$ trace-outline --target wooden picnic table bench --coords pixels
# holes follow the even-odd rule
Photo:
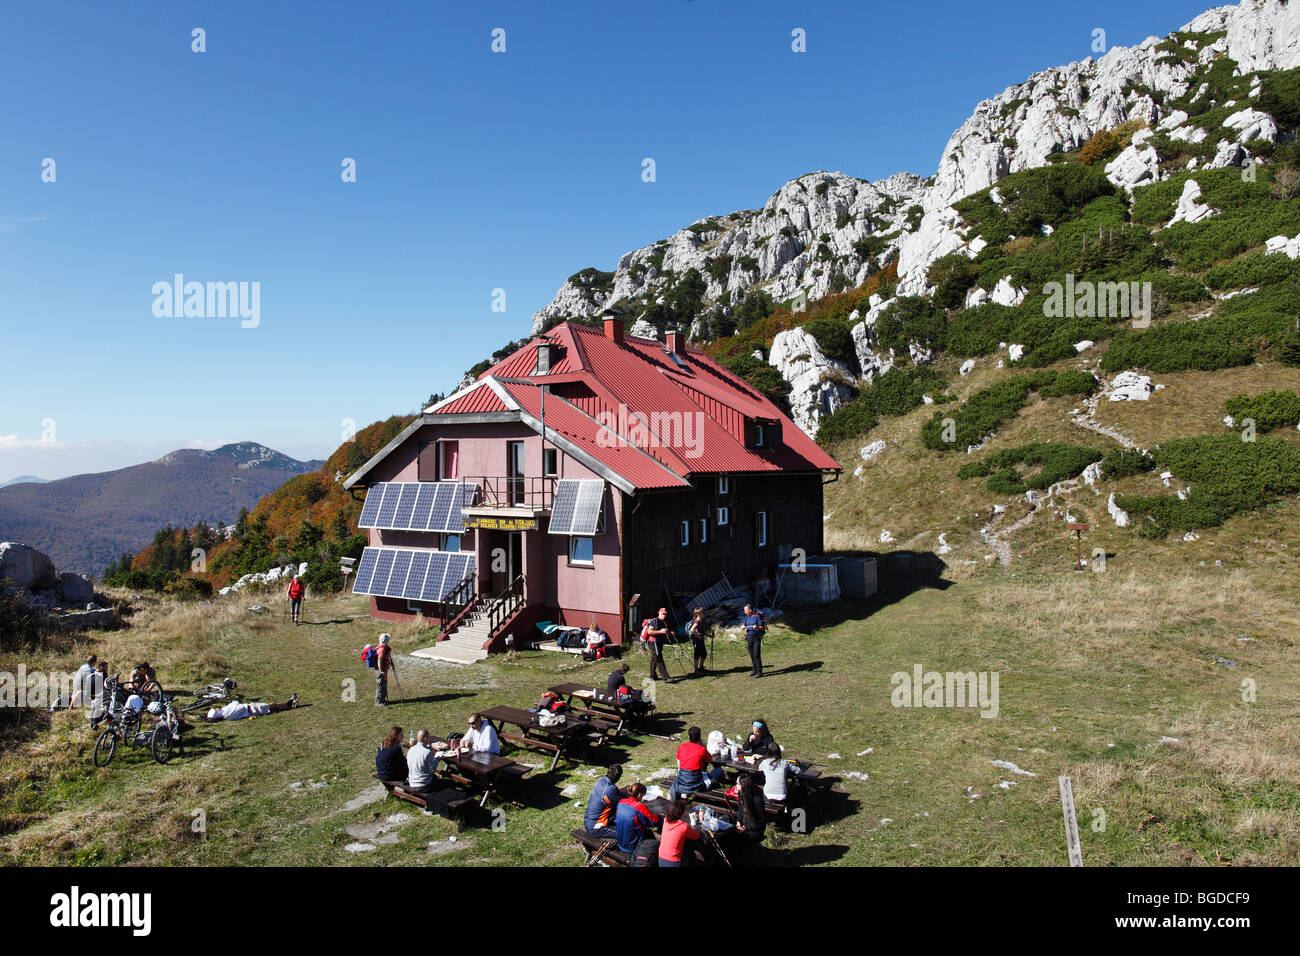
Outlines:
[[[548,772],[553,772],[562,757],[568,756],[571,745],[575,742],[585,742],[590,735],[606,736],[615,725],[611,722],[566,715],[564,723],[553,726],[542,726],[535,713],[519,708],[501,705],[482,711],[481,716],[493,724],[499,737],[523,747],[551,754],[552,758]],[[519,728],[519,733],[505,731],[507,725]]]
[[[689,803],[694,803],[728,813],[733,819],[738,809],[733,799],[728,799],[722,790],[701,790],[681,795]],[[788,819],[792,809],[789,804],[764,800],[764,812],[770,823],[779,824]]]
[[[631,856],[620,849],[614,839],[597,837],[580,828],[571,831],[571,835],[585,851],[584,866],[593,866],[599,863],[611,867],[631,867]]]
[[[440,762],[439,774],[475,788],[482,788],[483,793],[478,805],[485,806],[488,798],[496,796],[509,799],[509,793],[517,793],[522,787],[522,777],[530,770],[527,766],[499,755],[483,752],[470,752],[451,754],[445,751],[433,750]]]
[[[551,692],[564,699],[570,710],[579,714],[583,714],[604,722],[615,721],[610,737],[624,734],[631,723],[646,713],[650,705],[640,700],[620,702],[617,697],[595,687],[574,683],[561,683],[549,688]]]
[[[468,805],[474,802],[474,798],[455,787],[445,787],[436,791],[420,793],[411,790],[405,780],[387,780],[376,774],[375,779],[379,780],[386,790],[388,795],[451,819],[462,813]]]

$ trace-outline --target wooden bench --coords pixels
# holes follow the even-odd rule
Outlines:
[[[374,774],[384,787],[388,796],[401,800],[451,819],[463,813],[469,805],[475,802],[473,797],[454,787],[446,787],[428,794],[412,792],[405,781],[386,780]]]
[[[632,862],[630,855],[618,848],[616,840],[598,838],[588,833],[583,829],[576,829],[570,832],[577,843],[584,848],[585,854],[584,866],[592,866],[602,864],[611,867],[631,867]]]

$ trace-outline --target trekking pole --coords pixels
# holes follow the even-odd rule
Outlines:
[[[404,692],[397,673],[397,669],[394,662],[391,667],[396,685],[399,692],[400,697],[403,702],[405,701]]]

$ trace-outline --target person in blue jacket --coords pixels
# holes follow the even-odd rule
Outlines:
[[[596,784],[586,806],[583,823],[587,833],[602,839],[617,839],[617,832],[614,825],[618,806],[625,794],[617,785],[622,773],[622,765],[613,763]]]

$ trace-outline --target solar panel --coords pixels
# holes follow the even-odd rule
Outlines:
[[[397,550],[394,556],[392,571],[385,586],[384,595],[390,597],[403,597],[406,581],[410,569],[413,553],[409,550]]]
[[[414,483],[400,483],[400,496],[397,508],[392,518],[390,527],[396,529],[408,529],[418,493],[418,486]]]
[[[389,549],[379,549],[378,558],[373,579],[368,593],[374,595],[382,595],[386,593],[386,586],[392,567],[396,551]]]
[[[375,528],[392,528],[392,518],[398,507],[403,483],[389,483],[385,490],[384,500],[381,505],[376,519]]]
[[[557,483],[548,530],[551,534],[570,534],[581,485],[580,481],[572,479],[559,479]]]
[[[419,600],[430,561],[430,553],[423,551],[414,551],[412,555],[410,570],[401,596],[410,600]]]
[[[472,505],[474,497],[477,491],[477,486],[472,483],[458,483],[452,499],[452,506],[447,523],[446,532],[458,534],[464,532],[463,510]]]
[[[426,531],[430,518],[430,514],[437,494],[438,484],[431,482],[418,483],[418,497],[411,517],[406,527],[412,530]]]
[[[572,523],[571,533],[575,535],[594,535],[598,529],[602,512],[604,493],[604,481],[598,480],[582,480]]]
[[[368,594],[373,578],[379,551],[375,548],[366,547],[363,551],[356,573],[353,590],[353,594]]]
[[[448,554],[442,552],[431,552],[428,572],[424,582],[420,599],[427,602],[441,601],[445,595],[444,584],[446,576]]]
[[[368,490],[361,516],[358,523],[358,528],[367,528],[374,527],[387,486],[387,483],[377,483]]]
[[[436,491],[436,496],[427,525],[426,530],[440,532],[445,531],[452,508],[453,500],[458,488],[456,484],[438,483]]]

